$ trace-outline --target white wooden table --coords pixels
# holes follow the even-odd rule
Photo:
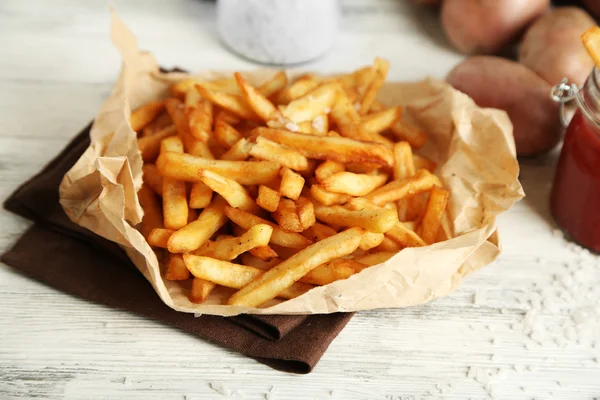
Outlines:
[[[225,398],[210,387],[219,381],[233,392],[232,398],[264,399],[420,399],[424,398],[471,399],[591,399],[600,395],[600,259],[579,253],[554,232],[547,205],[555,158],[523,163],[522,181],[528,196],[499,221],[505,251],[497,262],[470,277],[453,295],[426,305],[403,310],[383,310],[359,313],[338,337],[312,373],[305,376],[287,375],[153,321],[82,301],[25,278],[4,265],[0,267],[0,398],[137,398],[168,399]],[[55,155],[91,118],[111,88],[121,63],[108,38],[108,2],[103,0],[5,0],[0,3],[0,200],[4,198]],[[329,55],[305,67],[322,71],[347,70],[370,61],[376,54],[392,61],[391,79],[416,79],[428,75],[442,77],[462,58],[446,46],[434,14],[414,9],[401,0],[348,0],[344,2],[344,20],[338,42]],[[247,69],[255,66],[222,49],[214,30],[214,3],[190,0],[116,1],[117,10],[137,35],[141,46],[152,50],[162,65],[178,65],[195,71],[206,68]],[[4,211],[0,212],[0,251],[7,250],[30,223]]]

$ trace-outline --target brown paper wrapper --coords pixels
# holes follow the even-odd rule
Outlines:
[[[413,83],[387,83],[380,92],[378,100],[387,105],[400,105],[406,107],[416,122],[429,133],[429,141],[423,152],[439,164],[438,174],[451,192],[450,208],[456,238],[429,246],[404,249],[385,263],[368,268],[350,278],[314,289],[297,298],[283,302],[271,302],[259,309],[219,304],[229,292],[217,291],[203,305],[189,302],[185,285],[163,279],[156,255],[135,226],[141,221],[143,214],[136,195],[142,183],[142,159],[137,147],[136,136],[128,121],[130,111],[151,100],[166,97],[169,86],[175,81],[192,76],[201,79],[231,77],[231,72],[208,71],[192,75],[182,74],[162,74],[152,54],[139,50],[133,35],[113,12],[110,37],[124,59],[122,69],[112,94],[101,107],[91,131],[91,145],[79,160],[65,176],[60,187],[60,202],[70,219],[98,234],[121,245],[138,268],[149,281],[164,303],[178,311],[228,316],[243,313],[268,314],[305,314],[342,312],[389,307],[405,307],[424,303],[452,292],[468,274],[490,263],[499,255],[500,247],[496,230],[496,217],[509,208],[524,195],[518,180],[519,167],[516,158],[511,122],[504,111],[478,108],[470,98],[441,81],[429,79]],[[270,77],[274,71],[259,70],[245,74],[251,82],[260,82]]]

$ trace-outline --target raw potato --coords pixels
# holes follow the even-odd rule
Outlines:
[[[600,17],[600,2],[597,0],[583,0],[584,5],[588,10],[591,13],[596,17]]]
[[[580,39],[581,34],[591,27],[595,25],[595,21],[583,9],[576,7],[560,7],[553,10],[537,20],[528,30],[519,49],[519,62],[527,66],[552,85],[559,83],[564,76],[581,87],[594,66],[593,61],[586,51]]]
[[[518,156],[533,156],[546,152],[555,146],[560,138],[561,126],[559,120],[558,105],[551,100],[549,94],[552,87],[545,81],[528,68],[515,62],[492,56],[476,56],[467,59],[452,70],[446,80],[457,89],[472,97],[479,106],[503,109],[507,112],[513,124],[517,152]]]
[[[539,16],[549,7],[549,0],[444,0],[442,7],[442,24],[450,43],[460,51],[467,54],[492,54],[497,52],[513,41],[517,39],[522,30]]]

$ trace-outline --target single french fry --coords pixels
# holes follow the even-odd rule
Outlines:
[[[437,164],[429,159],[425,157],[421,156],[417,154],[413,154],[413,160],[415,167],[416,170],[423,169],[425,169],[433,173],[437,167]]]
[[[186,280],[190,278],[190,273],[184,262],[183,258],[181,254],[170,254],[169,260],[165,274],[165,279],[173,281],[176,280]]]
[[[375,252],[373,253],[369,253],[355,257],[354,260],[358,262],[367,266],[372,266],[380,264],[388,260],[396,254],[395,252]]]
[[[133,131],[140,131],[158,117],[160,113],[164,110],[166,104],[162,101],[152,101],[145,104],[132,112],[130,118],[130,124]]]
[[[205,242],[227,222],[227,218],[224,211],[227,204],[223,198],[217,196],[209,206],[204,209],[196,221],[188,224],[171,235],[168,242],[168,248],[171,253],[181,253],[190,252],[196,250]]]
[[[340,86],[338,82],[330,82],[317,87],[303,96],[292,101],[287,105],[283,111],[283,116],[292,122],[297,123],[302,121],[311,120],[321,114],[327,109],[332,107],[335,100],[336,94],[339,90]]]
[[[270,225],[262,224],[257,224],[238,237],[230,237],[217,240],[213,242],[207,241],[198,249],[191,253],[197,255],[206,256],[226,261],[235,259],[241,254],[257,247],[268,245],[273,229]]]
[[[233,74],[247,102],[254,111],[262,120],[267,121],[281,118],[281,114],[277,108],[258,90],[248,83],[240,73],[238,72]]]
[[[298,199],[301,193],[304,186],[305,180],[302,176],[296,173],[288,168],[283,168],[281,171],[281,182],[279,187],[279,191],[281,195],[294,200]]]
[[[282,229],[287,232],[302,232],[303,230],[301,226],[298,214],[296,210],[296,206],[293,200],[285,199],[285,198],[280,200],[277,210],[271,214],[273,218],[277,222]]]
[[[400,140],[409,142],[413,149],[417,149],[421,148],[426,143],[427,139],[427,134],[415,126],[403,120],[402,116],[400,116],[391,127],[391,132]]]
[[[221,110],[216,113],[214,120],[215,124],[220,121],[224,122],[232,126],[240,124],[243,121],[237,116],[232,114],[225,110]]]
[[[173,230],[161,228],[154,228],[149,234],[147,238],[148,243],[152,246],[163,248],[167,248],[168,240],[175,231]]]
[[[165,138],[161,141],[160,150],[161,153],[172,152],[179,153],[183,153],[184,149],[182,140],[177,136],[173,136]]]
[[[256,213],[259,209],[254,201],[243,186],[234,180],[225,177],[209,170],[199,170],[198,173],[202,182],[215,192],[222,196],[230,206],[249,212]]]
[[[271,247],[267,245],[268,246],[259,246],[249,250],[250,254],[262,260],[267,262],[277,258],[278,256],[277,252],[274,251]]]
[[[205,143],[207,143],[211,134],[213,122],[213,104],[209,101],[205,99],[200,99],[198,103],[188,113],[188,120],[189,130],[191,134],[195,139]],[[194,89],[191,89],[196,93],[198,92]]]
[[[406,215],[406,219],[410,221],[420,221],[425,211],[428,202],[429,196],[429,192],[424,192],[422,193],[416,194],[406,199],[402,199],[407,201],[409,205],[407,211]]]
[[[287,131],[289,130],[260,127],[254,130],[254,133],[258,135],[278,143],[288,148],[293,149],[308,157],[323,160],[331,160],[343,163],[372,163],[378,165],[393,166],[394,161],[392,152],[385,145],[377,143],[361,141],[342,137],[312,135]]]
[[[275,76],[270,79],[259,86],[257,90],[265,97],[269,98],[275,96],[279,93],[286,87],[288,80],[285,71],[279,71]]]
[[[329,206],[346,203],[350,199],[349,195],[330,192],[326,190],[320,185],[313,184],[310,188],[310,193],[313,198],[319,202],[324,205]]]
[[[330,116],[337,126],[337,129],[341,136],[353,139],[367,141],[372,140],[372,136],[366,131],[362,129],[361,119],[357,111],[351,103],[344,91],[340,90],[337,93],[335,102],[331,110]]]
[[[200,176],[198,174],[199,169],[209,170],[228,178],[235,180],[240,184],[247,185],[264,184],[274,179],[279,173],[280,165],[274,162],[260,161],[237,161],[211,160],[193,156],[186,154],[170,153],[160,154],[156,162],[157,167],[163,176],[185,181],[194,182],[201,181]]]
[[[147,136],[143,137],[137,139],[137,144],[142,156],[143,162],[150,162],[154,160],[158,155],[160,151],[160,145],[162,140],[168,137],[176,135],[177,133],[175,126],[172,125],[151,136]]]
[[[351,259],[339,258],[317,266],[300,279],[300,282],[303,282],[323,286],[338,280],[346,279],[367,266]]]
[[[255,278],[232,296],[227,303],[231,305],[241,305],[249,307],[256,307],[273,298],[283,291],[288,288],[314,268],[329,261],[350,254],[356,250],[364,233],[363,229],[354,227],[316,243],[300,251],[290,258],[284,261],[263,274]]]
[[[226,207],[225,210],[226,215],[236,224],[245,229],[249,229],[253,226],[259,224],[266,224],[273,227],[273,232],[270,239],[271,243],[277,244],[286,247],[298,249],[302,249],[310,245],[312,241],[297,233],[286,232],[277,225],[250,213],[231,207]]]
[[[328,206],[318,205],[314,207],[315,214],[317,219],[323,222],[348,227],[355,226],[363,228],[371,232],[380,233],[384,233],[391,229],[395,224],[399,222],[396,210],[382,209],[349,210],[341,206]]]
[[[191,289],[189,299],[192,303],[202,303],[207,300],[208,297],[212,291],[217,286],[215,283],[199,278],[193,277]]]
[[[365,251],[367,251],[378,246],[384,241],[385,235],[382,233],[367,232],[363,237],[360,243],[359,248]]]
[[[389,62],[381,58],[376,58],[374,62],[373,69],[375,76],[366,89],[360,101],[360,107],[358,111],[359,115],[365,115],[369,110],[379,90],[385,81],[389,70]]]
[[[316,223],[316,218],[314,212],[314,206],[310,200],[305,197],[300,197],[295,201],[296,209],[302,231],[306,230]]]
[[[402,222],[405,227],[413,231],[416,231],[418,225],[416,221],[405,221],[407,222]]]
[[[188,121],[185,115],[185,104],[180,100],[176,98],[167,98],[165,101],[165,107],[172,120],[177,130],[178,135],[182,137],[183,141],[185,136],[191,135],[189,131],[189,126]]]
[[[185,94],[184,101],[184,110],[186,115],[189,115],[189,111],[190,112],[197,107],[202,99],[195,87],[191,86],[187,91]]]
[[[315,242],[322,240],[333,235],[337,234],[336,230],[327,225],[322,224],[316,221],[314,224],[305,230],[302,234],[307,238]]]
[[[195,277],[207,280],[223,286],[238,289],[242,288],[265,273],[261,269],[249,266],[237,264],[208,257],[203,256],[189,255],[187,254],[183,256],[186,265],[189,270]],[[292,284],[287,288],[283,289],[272,297],[280,297],[288,299],[296,297],[306,292],[315,286],[301,282],[297,282]]]
[[[399,252],[402,248],[402,246],[393,240],[386,236],[385,237],[381,244],[374,249],[372,249],[376,252],[388,252],[395,253]]]
[[[254,255],[252,250],[248,253],[243,253],[240,257],[242,265],[250,266],[264,271],[270,269],[274,266],[282,262],[282,260],[276,257],[269,259],[262,259],[259,257]]]
[[[163,129],[173,125],[173,122],[168,112],[164,111],[151,122],[146,125],[142,130],[141,137],[151,136],[157,133]]]
[[[157,168],[154,164],[144,164],[142,168],[143,176],[143,182],[154,191],[157,195],[162,196],[162,189],[163,179],[159,172]]]
[[[252,148],[252,143],[246,138],[242,138],[232,146],[220,158],[221,160],[234,161],[243,161],[247,160],[250,156],[250,152]]]
[[[313,134],[322,136],[326,135],[329,131],[329,119],[327,114],[322,114],[317,116],[313,119],[311,123],[312,127],[311,132]]]
[[[321,182],[322,187],[329,192],[345,194],[352,196],[364,196],[386,183],[388,175],[383,173],[374,175],[358,174],[342,171],[330,176]]]
[[[430,193],[428,202],[418,230],[418,232],[423,240],[428,244],[434,243],[438,231],[441,223],[441,220],[445,212],[450,193],[447,190],[434,186]]]
[[[230,148],[234,145],[241,139],[242,139],[242,135],[234,128],[230,125],[223,121],[216,121],[214,131],[214,138],[218,145],[226,149]]]
[[[140,204],[144,212],[144,214],[141,225],[140,230],[143,236],[147,239],[152,230],[156,228],[163,228],[163,218],[161,205],[156,193],[145,184],[144,183],[137,193]]]
[[[209,81],[194,79],[188,79],[177,82],[171,86],[171,95],[175,97],[182,98],[186,95],[190,88],[195,87],[196,84],[201,84],[216,91],[220,91],[232,94],[241,94],[241,93],[234,78],[226,78]]]
[[[294,100],[299,98],[310,92],[312,90],[319,86],[320,82],[312,76],[307,76],[307,77],[298,79],[288,87],[282,90],[277,97],[276,104],[287,104]]]
[[[209,187],[203,182],[194,182],[191,189],[190,193],[190,197],[189,206],[193,209],[201,209],[207,207],[210,203],[212,199],[213,190]]]
[[[369,193],[365,198],[376,205],[380,205],[401,199],[405,197],[428,191],[435,185],[436,180],[432,174],[425,170],[420,170],[413,176],[401,180],[393,181]]]
[[[256,144],[251,147],[250,155],[258,159],[263,160],[276,162],[285,167],[298,171],[302,171],[308,168],[308,162],[306,157],[298,152],[293,150],[287,149],[274,142],[259,136],[256,139]]]
[[[403,247],[419,247],[427,245],[420,236],[401,222],[400,222],[394,226],[394,227],[387,231],[385,235]]]
[[[258,196],[256,199],[256,203],[262,208],[270,212],[274,212],[277,210],[280,200],[280,193],[264,185],[260,185],[258,189]]]
[[[394,179],[397,180],[405,179],[414,175],[416,171],[412,151],[409,142],[403,141],[395,144],[393,149],[395,161],[394,170]]]
[[[344,172],[345,168],[343,164],[335,161],[325,161],[316,168],[315,173],[317,180],[321,183],[328,178],[333,175],[339,172]]]
[[[195,157],[205,158],[206,159],[211,160],[215,158],[208,144],[199,140],[197,140],[189,134],[187,134],[184,136],[180,135],[183,141],[185,150],[186,152]]]
[[[231,94],[210,89],[206,84],[196,84],[196,88],[203,98],[207,99],[213,103],[233,114],[241,118],[259,122],[261,120],[241,95]]]

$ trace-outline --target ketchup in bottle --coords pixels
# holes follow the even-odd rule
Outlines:
[[[576,96],[578,108],[567,129],[553,185],[551,197],[551,212],[557,224],[568,236],[579,244],[595,252],[600,252],[600,84],[600,73],[598,69],[594,70]]]

